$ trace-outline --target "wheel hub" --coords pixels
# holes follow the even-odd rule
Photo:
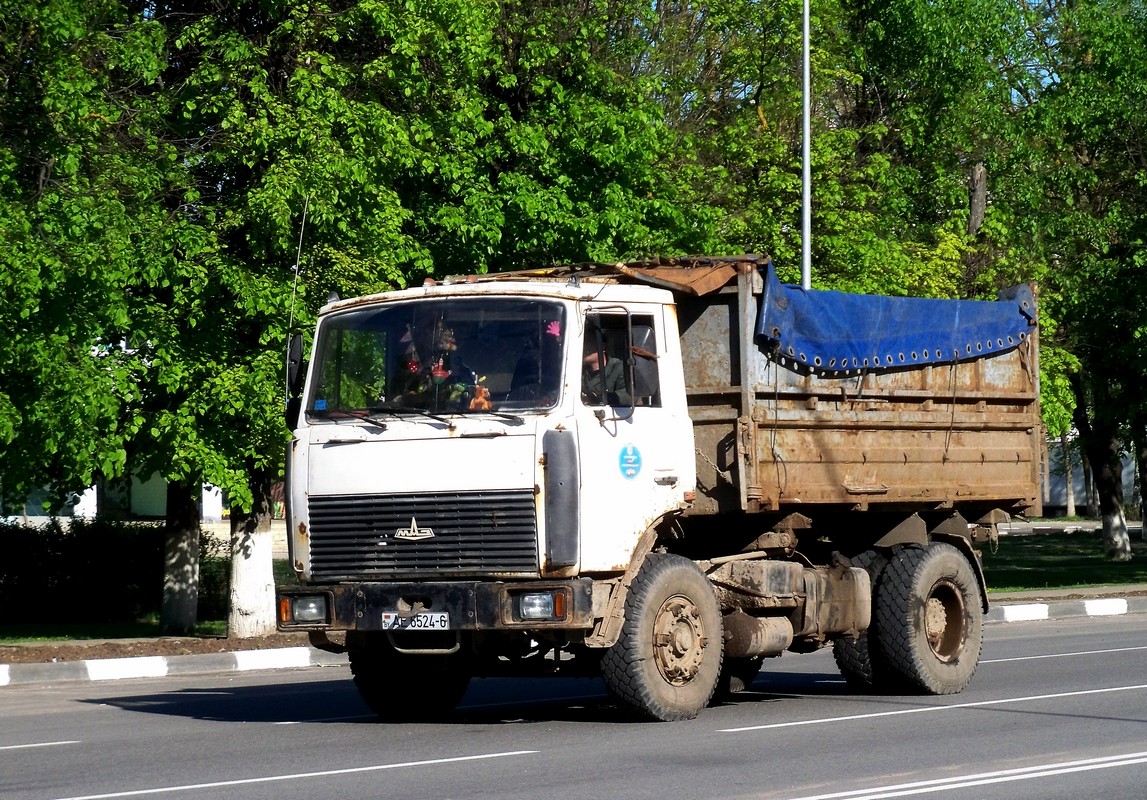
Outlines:
[[[966,635],[967,619],[965,611],[963,595],[958,586],[948,581],[940,581],[933,588],[925,604],[924,625],[927,642],[934,655],[943,662],[950,662],[956,660],[962,651]]]
[[[666,600],[659,609],[654,622],[654,655],[657,668],[666,681],[673,685],[680,686],[687,684],[696,677],[704,658],[704,650],[708,643],[699,609],[689,598],[679,595],[674,595]]]

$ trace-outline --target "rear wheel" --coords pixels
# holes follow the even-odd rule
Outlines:
[[[390,644],[383,633],[350,633],[347,638],[348,656],[355,685],[366,704],[381,719],[387,721],[410,721],[439,719],[449,714],[461,700],[469,684],[470,676],[465,657],[460,654],[411,655],[398,652]]]
[[[977,578],[967,559],[953,545],[934,543],[926,548],[905,547],[893,556],[885,572],[876,600],[875,616],[880,629],[880,649],[890,668],[917,690],[932,694],[952,694],[962,691],[971,680],[979,661],[982,643],[983,615]]]
[[[603,679],[610,692],[622,705],[647,719],[667,721],[693,718],[706,706],[714,693],[721,670],[723,643],[721,616],[711,584],[694,563],[680,556],[656,553],[647,557],[631,586],[626,601],[626,614],[619,640],[603,654],[601,665]]]
[[[879,644],[880,632],[879,625],[874,615],[867,630],[860,633],[856,639],[837,639],[833,645],[833,655],[840,672],[850,687],[863,692],[889,688],[891,670],[883,658]],[[868,572],[874,596],[878,591],[879,582],[889,562],[888,556],[878,550],[868,550],[850,559],[852,566],[864,569]]]

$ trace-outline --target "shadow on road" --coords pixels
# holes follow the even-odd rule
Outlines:
[[[200,687],[184,685],[170,690],[91,699],[85,702],[111,705],[127,711],[218,722],[281,724],[381,724],[365,705],[349,679],[325,680],[259,685],[217,686],[207,683]],[[580,678],[542,678],[527,680],[493,678],[474,680],[463,701],[451,716],[431,724],[505,725],[560,722],[599,723],[610,724],[632,722],[633,717],[611,703],[601,680]],[[849,692],[840,677],[817,673],[763,673],[759,676],[750,689],[714,705],[799,701],[800,697],[845,694]],[[403,692],[431,691],[414,683],[395,688]]]

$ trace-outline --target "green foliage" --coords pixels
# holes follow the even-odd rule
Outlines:
[[[1024,111],[1037,193],[1020,198],[1036,228],[1038,245],[1050,265],[1043,278],[1045,315],[1057,323],[1043,338],[1061,348],[1067,359],[1044,359],[1064,371],[1077,374],[1075,399],[1088,424],[1089,451],[1110,450],[1111,439],[1127,437],[1126,424],[1143,418],[1147,408],[1139,389],[1147,375],[1147,352],[1139,340],[1147,312],[1144,243],[1147,236],[1147,84],[1147,10],[1133,0],[1104,0],[1096,3],[1041,7],[1039,34],[1045,83],[1037,100]],[[1066,394],[1062,372],[1049,388],[1060,397]],[[1063,428],[1063,416],[1049,419],[1049,427]],[[1048,404],[1053,415],[1059,406]]]
[[[7,332],[0,349],[0,469],[6,496],[20,498],[33,486],[51,486],[60,494],[90,482],[97,473],[115,477],[125,469],[127,445],[139,422],[128,409],[138,398],[135,367],[120,345],[129,323],[126,293],[133,274],[147,265],[154,250],[168,246],[165,235],[141,237],[140,230],[171,231],[170,216],[155,197],[171,152],[159,149],[151,99],[137,87],[154,79],[158,60],[157,27],[147,22],[127,28],[124,14],[113,6],[60,0],[44,4],[7,5],[2,13],[6,35],[0,38],[0,71],[7,87],[0,103],[0,285],[7,300],[0,312],[0,326]]]
[[[1042,341],[1040,349],[1040,397],[1043,420],[1049,436],[1057,437],[1071,430],[1076,401],[1068,376],[1079,372],[1081,365],[1080,360],[1066,350],[1049,341]],[[1054,324],[1049,312],[1045,311],[1040,323],[1048,325],[1048,330],[1054,330]]]
[[[215,483],[243,510],[282,466],[283,349],[292,329],[306,329],[331,290],[347,296],[418,284],[424,276],[578,261],[701,252],[771,252],[783,278],[795,281],[800,249],[800,3],[723,0],[698,6],[632,2],[575,5],[457,0],[267,0],[221,4],[59,0],[23,5],[0,1],[0,286],[7,300],[0,314],[0,475],[8,498],[48,485],[60,496],[101,477],[157,472],[170,481]],[[1077,400],[1068,377],[1083,373],[1106,384],[1087,392],[1090,413],[1120,421],[1147,411],[1135,390],[1147,375],[1143,297],[1147,31],[1142,4],[1129,0],[1064,5],[952,0],[823,0],[812,7],[814,284],[877,293],[988,298],[1017,281],[1042,281],[1041,388],[1049,431],[1065,429]]]

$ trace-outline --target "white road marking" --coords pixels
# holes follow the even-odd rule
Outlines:
[[[1034,604],[1022,604],[1001,606],[1003,607],[1004,622],[1030,621],[1045,620],[1049,618],[1049,608],[1047,604],[1041,603]]]
[[[1029,603],[1027,604],[1013,604],[1000,606],[1004,622],[1033,621],[1050,619],[1050,603]],[[1094,598],[1083,600],[1084,614],[1089,617],[1102,616],[1123,615],[1129,613],[1129,604],[1125,598]]]
[[[979,662],[983,664],[989,664],[1015,662],[1056,658],[1092,655],[1100,655],[1112,653],[1140,651],[1147,650],[1147,645],[1130,647],[1060,653],[996,659],[984,659]]]
[[[33,743],[14,745],[0,746],[0,751],[45,747],[50,747],[77,744],[82,743],[78,740],[64,740],[60,741]]]
[[[388,764],[342,769],[268,776],[263,777],[161,787],[155,788],[60,798],[56,800],[106,800],[112,798],[133,797],[177,792],[304,779],[380,771],[412,767],[428,766],[534,754],[540,752],[535,750],[523,750],[470,756],[465,756]]]
[[[1038,766],[981,773],[958,777],[931,780],[795,798],[791,800],[874,800],[915,795],[1008,782],[1147,763],[1147,751],[1127,754]]]
[[[292,648],[281,648],[266,650],[243,650],[234,652],[237,667],[238,671],[245,671],[267,669],[308,667],[310,663],[310,649],[306,647],[294,647]]]
[[[1017,697],[937,706],[923,706],[897,710],[845,716],[804,720],[722,729],[716,731],[732,733],[804,726],[817,724],[870,719],[911,714],[941,712],[955,710],[1053,699],[1068,698],[1127,691],[1147,690],[1147,683],[1135,685]]]
[[[167,676],[168,668],[166,658],[159,656],[136,657],[84,660],[89,679],[93,681],[159,677]]]
[[[1098,598],[1084,600],[1085,609],[1088,616],[1122,615],[1128,613],[1128,603],[1126,599],[1120,598]]]

